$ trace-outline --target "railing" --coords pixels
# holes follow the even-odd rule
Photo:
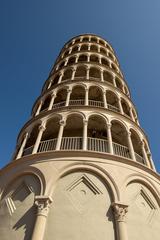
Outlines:
[[[61,150],[77,150],[82,149],[82,144],[83,138],[81,137],[63,137],[61,143]]]
[[[118,108],[112,105],[108,104],[106,105],[108,105],[108,109],[116,112],[120,112]]]
[[[102,152],[108,152],[108,141],[106,140],[101,139],[93,138],[88,137],[88,150]]]
[[[120,156],[128,158],[131,158],[130,155],[128,147],[121,145],[117,143],[114,143],[113,141],[113,146],[114,154]]]
[[[100,152],[109,153],[108,142],[108,140],[96,138],[87,137],[87,150],[92,151]],[[83,146],[83,137],[63,137],[61,141],[61,145],[60,149],[63,150],[81,150]],[[38,150],[38,152],[43,152],[54,151],[56,150],[57,138],[53,138],[55,139],[45,140],[47,141],[41,141]],[[128,147],[121,145],[117,143],[113,142],[113,148],[114,154],[120,156],[131,159]],[[140,154],[135,153],[136,161],[142,164],[145,164],[144,158],[139,155]],[[33,146],[30,147],[25,149],[23,153],[23,157],[24,156],[32,154]]]
[[[53,105],[53,109],[58,108],[65,106],[66,101],[65,103],[65,101],[61,102],[60,102]]]
[[[135,152],[136,161],[140,163],[144,164],[145,162],[142,156],[141,156]]]
[[[32,154],[33,148],[35,146],[30,146],[32,147],[29,147],[25,149],[24,148],[23,155],[24,156]]]
[[[41,141],[38,149],[38,152],[43,152],[52,151],[56,149],[57,138],[48,140],[44,141]]]
[[[73,106],[78,105],[84,105],[85,101],[84,99],[79,99],[77,100],[71,100],[69,101],[69,105]]]
[[[104,107],[104,103],[100,101],[90,100],[88,102],[89,106],[100,107]]]

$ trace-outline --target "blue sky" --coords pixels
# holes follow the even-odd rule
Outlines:
[[[62,1],[44,0],[13,0],[0,0],[0,87],[1,91],[0,96],[1,117],[0,128],[0,168],[10,161],[16,142],[16,138],[21,128],[29,118],[31,109],[34,102],[39,95],[43,84],[47,77],[56,57],[64,43],[74,36],[80,34],[89,32],[100,35],[111,43],[117,54],[122,70],[130,88],[132,99],[138,110],[141,127],[144,129],[148,136],[154,161],[159,172],[160,170],[160,110],[159,106],[160,102],[160,18],[160,0],[99,0],[83,0],[79,1],[75,0]]]

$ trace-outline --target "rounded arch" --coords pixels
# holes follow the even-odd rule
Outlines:
[[[88,45],[86,44],[82,44],[80,50],[83,51],[88,51]]]
[[[101,79],[100,69],[95,67],[90,67],[90,69],[89,74],[91,78],[96,78],[97,80],[97,77],[100,81]]]
[[[72,53],[75,52],[77,52],[79,47],[77,45],[72,48]]]
[[[67,65],[71,65],[75,63],[76,61],[76,56],[71,56],[68,60]]]
[[[122,92],[123,90],[123,86],[121,80],[117,77],[115,77],[115,80],[117,88],[119,88]]]
[[[121,98],[121,103],[123,110],[124,114],[125,114],[130,117],[131,117],[130,112],[130,107],[127,101],[123,98]]]
[[[93,54],[91,54],[90,57],[90,62],[99,63],[99,57],[97,55]]]
[[[137,162],[144,164],[145,164],[145,162],[143,158],[142,147],[141,139],[139,135],[136,130],[135,130],[132,128],[130,128],[131,136],[132,143],[135,154],[135,155]]]
[[[109,83],[113,85],[113,76],[110,72],[106,71],[103,71],[103,79],[104,81]]]
[[[72,76],[72,70],[73,72],[72,68],[69,68],[65,70],[61,81],[70,80],[71,80]]]
[[[40,112],[41,112],[48,109],[51,99],[51,94],[49,93],[45,98],[42,105]]]
[[[113,91],[109,90],[107,90],[106,93],[106,99],[108,107],[108,109],[118,112],[121,111],[119,109],[118,100],[118,96]]]
[[[100,47],[100,53],[101,53],[105,55],[107,54],[107,52],[104,48]]]
[[[56,96],[54,100],[54,103],[53,108],[57,106],[56,104],[61,103],[63,107],[64,104],[65,106],[65,102],[67,97],[67,87],[64,87],[60,88],[57,92]]]
[[[109,67],[110,66],[109,62],[106,58],[102,57],[101,60],[102,65]]]
[[[98,106],[96,107],[100,106],[99,107],[101,106],[102,107],[104,106],[103,99],[103,94],[102,89],[98,86],[90,86],[89,88],[89,92],[88,96],[89,100],[89,105]]]
[[[98,47],[97,46],[92,44],[91,46],[90,44],[90,51],[97,52],[98,52]]]
[[[75,77],[75,78],[78,77],[76,78],[82,77],[86,77],[86,72],[87,72],[86,68],[88,68],[84,65],[80,65],[82,66],[78,66],[76,70]]]
[[[79,62],[87,62],[88,56],[87,54],[81,54],[80,56],[79,54],[78,61]]]
[[[79,105],[84,105],[85,95],[85,86],[81,85],[77,84],[79,85],[74,85],[72,89],[72,92],[70,96],[70,100],[69,105],[77,105],[81,104]]]
[[[58,72],[58,74],[54,76],[51,86],[58,84],[59,78],[60,78],[60,74]]]

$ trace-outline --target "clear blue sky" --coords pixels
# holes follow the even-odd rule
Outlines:
[[[119,59],[122,69],[131,91],[132,99],[136,106],[139,114],[140,124],[147,134],[150,141],[152,154],[158,171],[160,171],[160,64],[160,0],[98,0],[83,0],[79,1],[75,0],[62,1],[46,0],[0,0],[0,90],[1,88],[0,97],[1,118],[0,127],[0,168],[10,161],[16,142],[16,138],[21,128],[30,116],[30,111],[34,102],[39,95],[43,84],[46,79],[54,61],[61,48],[65,42],[75,35],[91,32],[100,35],[110,42],[115,50]]]

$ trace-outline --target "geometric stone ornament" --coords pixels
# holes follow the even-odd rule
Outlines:
[[[83,174],[77,179],[73,182],[66,188],[66,192],[69,198],[76,209],[81,213],[83,213],[87,204],[91,202],[92,199],[94,199],[94,196],[97,195],[102,194],[102,192],[89,178],[86,174]]]
[[[138,208],[141,212],[141,214],[143,214],[147,222],[151,222],[152,219],[155,213],[156,207],[154,203],[148,194],[143,187],[142,187],[139,193],[136,197],[135,202]]]
[[[9,196],[5,199],[6,204],[9,212],[11,216],[14,212],[15,212],[16,208],[20,207],[19,206],[26,198],[32,191],[32,188],[29,186],[24,182],[22,182],[14,192]]]
[[[117,202],[119,203],[112,203],[113,210],[115,215],[115,220],[118,222],[125,222],[126,220],[126,215],[128,211],[128,205],[121,203]]]

